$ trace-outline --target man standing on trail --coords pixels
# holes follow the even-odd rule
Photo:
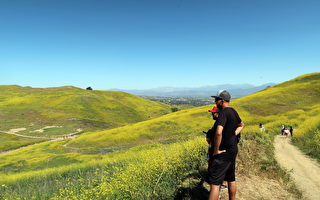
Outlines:
[[[236,195],[235,168],[235,164],[236,156],[238,151],[237,142],[237,135],[239,135],[244,126],[242,121],[238,114],[229,104],[231,97],[228,91],[224,90],[219,90],[216,96],[212,96],[215,100],[216,105],[219,109],[219,116],[216,122],[217,124],[217,128],[215,134],[213,149],[214,149],[212,159],[208,169],[209,175],[210,193],[209,200],[218,200],[220,191],[220,186],[225,179],[228,183],[229,199],[234,200]]]
[[[214,150],[213,145],[214,147],[214,140],[217,127],[217,120],[219,115],[219,111],[218,107],[215,106],[211,109],[207,111],[212,113],[212,117],[215,122],[212,128],[207,131],[206,139],[209,145],[207,156],[208,162],[208,171],[210,168],[211,164],[213,160],[213,156]],[[225,181],[221,184],[220,188],[227,188],[227,182]]]

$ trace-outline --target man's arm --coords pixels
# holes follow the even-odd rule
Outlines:
[[[217,128],[214,141],[214,151],[213,155],[217,155],[222,153],[225,152],[227,151],[225,150],[220,151],[219,148],[221,143],[222,137],[222,132],[224,127],[220,125],[218,125]]]
[[[235,135],[241,134],[240,133],[244,127],[245,126],[243,122],[240,122],[238,125],[238,126],[235,131]]]

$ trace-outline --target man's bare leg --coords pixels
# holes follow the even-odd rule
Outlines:
[[[228,182],[228,186],[229,200],[235,200],[236,198],[236,189],[237,191],[236,182],[234,181],[230,182]]]
[[[220,189],[220,185],[212,185],[211,183],[210,187],[210,191],[209,200],[218,200],[219,198]]]

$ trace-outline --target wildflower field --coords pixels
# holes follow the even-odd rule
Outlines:
[[[61,141],[50,141],[35,145],[16,152],[0,156],[0,199],[106,199],[174,199],[178,192],[184,179],[207,164],[206,156],[207,146],[203,132],[207,130],[213,125],[212,117],[207,111],[211,106],[203,106],[164,115],[151,119],[116,128],[101,131],[91,131],[81,134],[78,138]],[[302,196],[296,190],[287,173],[278,166],[274,158],[273,147],[273,136],[280,133],[281,124],[294,127],[294,133],[293,142],[306,152],[315,157],[319,154],[320,141],[319,132],[320,90],[320,72],[303,76],[231,102],[232,107],[236,108],[246,126],[242,133],[239,148],[237,172],[248,176],[252,174],[265,177],[282,183],[287,190],[295,194],[297,199]],[[303,101],[295,96],[303,91],[308,91]],[[266,129],[265,133],[259,130],[259,123],[263,124]],[[286,98],[282,97],[284,92]]]
[[[2,182],[1,193],[3,199],[13,199],[22,197],[26,199],[44,199],[48,198],[57,199],[139,199],[155,197],[168,198],[173,197],[177,186],[183,177],[187,175],[190,170],[197,169],[205,163],[206,146],[202,137],[197,137],[188,141],[171,144],[151,144],[132,148],[128,150],[115,153],[109,157],[100,161],[88,162],[79,166],[75,165],[36,172],[32,172],[4,177],[2,177]]]

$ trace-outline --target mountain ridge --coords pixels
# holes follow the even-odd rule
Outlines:
[[[209,97],[216,93],[218,90],[225,89],[229,91],[233,94],[233,98],[239,98],[243,96],[247,96],[248,95],[266,88],[266,87],[273,86],[276,84],[274,83],[268,83],[257,86],[256,86],[249,84],[225,84],[213,86],[205,86],[192,88],[186,87],[162,87],[150,89],[140,90],[113,89],[109,89],[115,91],[122,91],[136,95],[141,96],[149,96],[172,97]]]

